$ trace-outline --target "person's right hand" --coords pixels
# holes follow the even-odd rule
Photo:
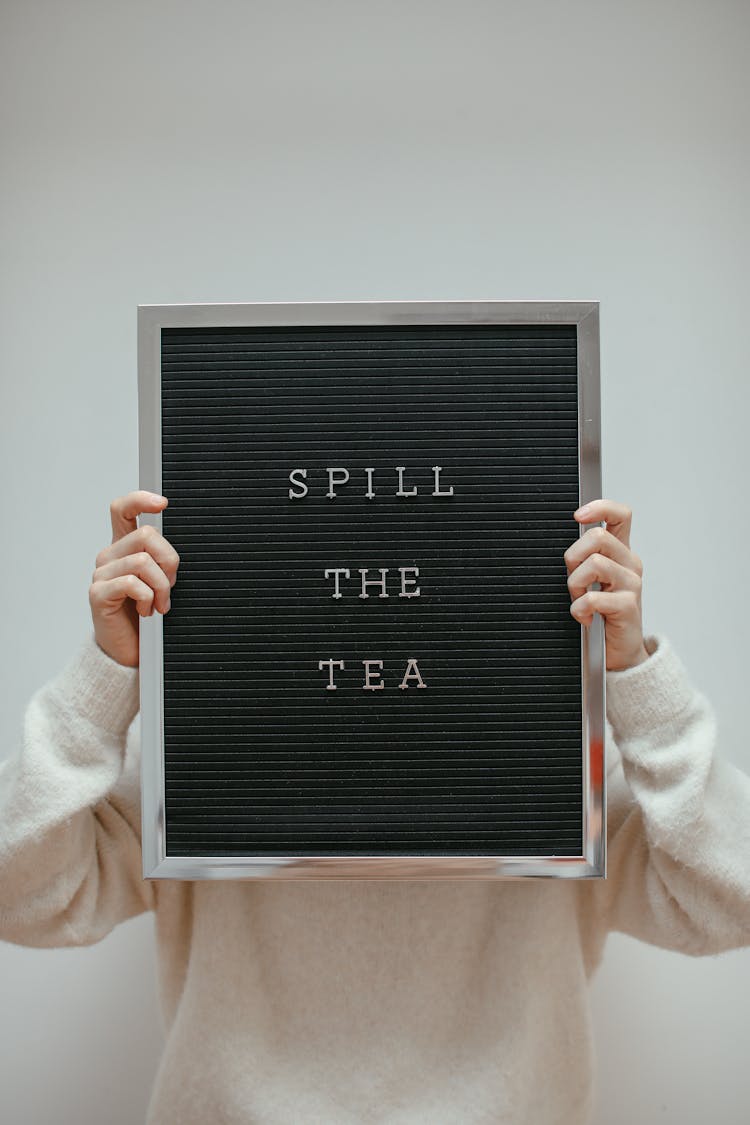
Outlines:
[[[137,526],[137,517],[141,512],[162,512],[168,503],[167,498],[139,489],[116,499],[110,505],[113,538],[112,544],[98,553],[89,591],[89,600],[93,621],[95,639],[102,650],[120,664],[136,668],[139,663],[139,616],[150,616],[155,610],[164,614],[170,609],[170,591],[175,582],[180,559],[172,545],[151,525]]]

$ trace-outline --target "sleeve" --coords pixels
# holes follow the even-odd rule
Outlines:
[[[116,924],[154,907],[152,883],[143,879],[140,839],[140,789],[137,777],[125,770],[127,733],[139,707],[138,669],[121,666],[99,647],[92,631],[63,670],[33,694],[24,712],[20,748],[0,764],[0,939],[22,945],[48,947],[92,944],[105,936]]]
[[[654,634],[645,639],[649,659],[631,668],[606,673],[607,720],[611,723],[617,757],[608,777],[608,844],[605,920],[608,929],[624,932],[649,943],[695,956],[713,954],[750,944],[750,777],[720,754],[717,745],[717,718],[707,698],[695,688],[667,636]]]

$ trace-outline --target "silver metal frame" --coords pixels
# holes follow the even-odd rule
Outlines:
[[[604,718],[605,714],[604,631],[602,617],[595,613],[591,626],[581,626],[584,791],[583,846],[580,857],[417,856],[166,857],[163,704],[163,617],[157,613],[140,620],[140,688],[143,878],[444,878],[606,877],[606,772],[604,766]],[[140,487],[161,494],[161,328],[170,327],[296,326],[470,324],[573,324],[577,325],[579,504],[601,497],[601,449],[599,327],[599,301],[428,300],[424,301],[379,301],[145,305],[138,308],[139,449]],[[162,531],[162,515],[146,513],[138,518]]]

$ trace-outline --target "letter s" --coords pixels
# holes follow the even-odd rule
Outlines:
[[[299,486],[302,490],[301,492],[293,492],[291,488],[289,490],[289,496],[291,499],[302,498],[308,494],[308,487],[303,480],[296,479],[296,474],[300,475],[305,479],[308,471],[304,468],[292,470],[289,475],[289,479],[292,484]]]

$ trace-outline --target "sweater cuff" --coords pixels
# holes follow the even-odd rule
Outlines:
[[[55,678],[54,687],[64,706],[72,709],[93,724],[118,736],[124,736],[138,711],[140,702],[139,683],[139,669],[119,664],[100,647],[92,630],[79,648],[75,655]]]
[[[626,669],[606,671],[606,711],[617,742],[646,734],[655,728],[673,723],[691,704],[696,693],[684,666],[668,638],[661,632],[644,637],[645,646],[650,655],[647,660]]]

